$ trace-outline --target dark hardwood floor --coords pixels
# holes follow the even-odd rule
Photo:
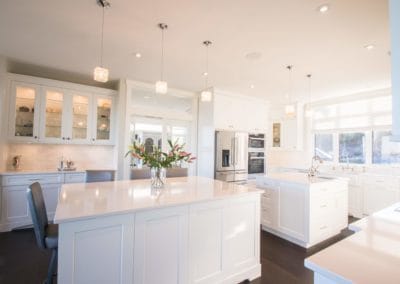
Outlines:
[[[251,282],[251,284],[268,284],[313,283],[313,273],[304,267],[304,259],[309,256],[352,234],[350,230],[344,230],[342,233],[318,245],[307,250],[282,239],[266,232],[262,231],[261,236],[261,249],[262,277]],[[38,284],[42,282],[46,276],[48,263],[50,258],[50,254],[37,248],[35,237],[32,229],[28,229],[17,231],[4,233],[0,233],[0,284]],[[355,221],[355,218],[350,218],[349,222]]]

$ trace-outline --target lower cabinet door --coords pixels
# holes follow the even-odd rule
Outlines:
[[[10,187],[3,187],[2,192],[2,215],[3,223],[9,224],[11,228],[21,226],[26,224],[30,224],[31,222],[27,200],[26,194],[27,186],[14,186]]]
[[[396,189],[374,186],[366,186],[364,189],[364,214],[369,215],[374,213],[397,202],[398,202],[398,192]]]
[[[292,184],[286,183],[288,184],[281,184],[279,191],[278,198],[279,202],[278,219],[278,229],[282,232],[286,234],[299,240],[306,241],[306,199],[304,186],[300,185]]]
[[[190,265],[189,270],[190,279],[189,283],[215,283],[220,282],[223,276],[224,265],[225,265],[223,249],[224,231],[224,201],[211,203],[193,205],[190,207],[189,252]]]
[[[177,207],[145,212],[137,213],[135,220],[134,263],[134,284],[184,284],[188,283],[187,267],[188,261],[188,206],[184,207]]]
[[[91,283],[100,284],[116,284],[137,283],[133,281],[134,224],[135,214],[125,214],[127,215],[103,216],[96,218],[79,221],[68,222],[59,224],[58,268],[57,283],[62,284],[87,284]]]

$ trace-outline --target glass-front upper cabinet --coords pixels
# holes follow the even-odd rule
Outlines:
[[[13,108],[11,108],[10,115],[9,131],[11,136],[15,138],[15,140],[28,141],[36,141],[39,137],[39,118],[40,98],[40,85],[22,83],[16,82],[12,82],[11,86],[11,90],[14,96],[11,96],[12,104]]]
[[[94,105],[95,103],[95,121],[94,125],[95,125],[94,133],[91,141],[100,144],[108,144],[112,143],[113,137],[113,133],[111,128],[113,117],[113,101],[112,97],[104,96],[95,96]]]
[[[65,116],[64,109],[65,95],[63,91],[61,90],[47,88],[43,87],[43,94],[42,119],[42,132],[43,137],[40,137],[41,140],[45,140],[48,142],[55,142],[63,140],[66,140],[65,134],[63,133],[64,117]]]
[[[71,137],[73,141],[80,141],[89,139],[89,132],[90,124],[89,126],[90,106],[90,95],[72,95],[72,137]]]

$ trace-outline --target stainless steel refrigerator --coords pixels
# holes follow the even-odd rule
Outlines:
[[[225,181],[234,182],[247,180],[248,172],[248,133],[227,131],[216,131],[216,136],[215,171],[215,179]]]

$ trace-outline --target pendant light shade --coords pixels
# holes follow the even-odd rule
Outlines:
[[[308,104],[306,106],[305,115],[307,118],[311,118],[313,115],[313,110],[311,108],[311,79],[312,75],[311,74],[307,74],[307,76],[309,83],[309,91]]]
[[[111,7],[111,5],[109,1],[105,0],[99,0],[97,1],[98,5],[102,8],[102,22],[101,33],[100,54],[100,66],[95,67],[93,74],[94,76],[94,80],[100,82],[104,83],[108,81],[109,77],[109,71],[108,69],[103,67],[103,55],[104,35],[104,20],[105,8],[107,8]]]
[[[100,82],[104,83],[108,81],[109,75],[109,70],[105,68],[99,67],[100,66],[96,67],[95,66],[94,73],[94,80]]]
[[[161,23],[157,25],[161,30],[162,35],[161,50],[161,76],[160,80],[156,82],[155,87],[155,89],[156,93],[161,94],[166,94],[168,91],[168,84],[167,82],[163,80],[164,70],[164,32],[168,27],[168,25],[163,23]]]
[[[212,101],[212,92],[209,90],[208,85],[208,74],[209,76],[208,67],[209,63],[208,56],[208,49],[212,42],[208,40],[207,40],[202,43],[205,45],[206,49],[206,70],[203,74],[203,75],[205,78],[205,85],[204,89],[201,93],[200,98],[201,102],[208,102]]]
[[[291,118],[295,116],[296,114],[296,110],[295,105],[290,103],[291,99],[292,85],[292,71],[293,67],[292,65],[288,65],[286,68],[288,69],[289,81],[289,89],[288,98],[289,104],[286,105],[284,111],[285,109],[285,114],[286,116]]]
[[[166,94],[168,91],[168,85],[166,81],[157,81],[155,86],[156,90],[156,93],[162,94]]]
[[[212,101],[212,92],[208,90],[205,90],[201,92],[201,101],[204,102],[208,102]]]

